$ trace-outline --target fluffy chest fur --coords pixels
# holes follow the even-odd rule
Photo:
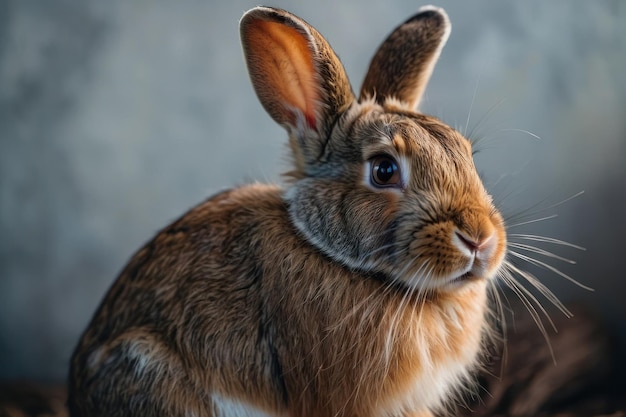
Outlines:
[[[417,411],[436,410],[468,383],[471,373],[479,363],[479,355],[486,327],[485,321],[486,301],[485,282],[477,282],[454,296],[442,297],[433,302],[425,302],[416,316],[413,310],[407,312],[409,322],[408,326],[413,325],[397,343],[400,355],[406,359],[396,365],[394,374],[390,375],[389,382],[392,387],[384,402],[374,415],[387,416],[401,415]]]
[[[293,291],[282,289],[280,294],[290,301],[277,310],[282,319],[301,331],[292,334],[278,330],[281,342],[277,345],[289,398],[298,400],[293,415],[342,415],[389,416],[436,409],[467,381],[468,375],[476,366],[486,325],[485,314],[487,308],[486,281],[482,280],[469,283],[454,292],[434,295],[390,287],[386,284],[362,277],[340,276],[341,272],[313,256],[285,254],[274,264],[285,265],[300,258],[310,262],[290,264],[288,269],[302,271],[302,276],[314,277],[316,270],[320,277],[317,283],[309,281],[307,286],[289,286]]]
[[[477,365],[485,329],[486,285],[484,281],[474,282],[453,295],[440,295],[434,298],[409,294],[405,297],[388,289],[366,293],[374,284],[366,281],[344,289],[339,285],[321,287],[316,291],[302,291],[301,298],[296,294],[288,293],[289,305],[299,309],[299,317],[279,314],[282,320],[301,330],[293,333],[279,330],[276,351],[280,359],[288,400],[286,407],[275,408],[269,403],[254,412],[266,411],[267,415],[286,416],[349,416],[378,417],[423,414],[439,409],[459,390],[468,383],[470,374]],[[241,408],[243,415],[255,415],[247,405],[251,400],[228,402]],[[308,316],[308,324],[300,323],[298,318]]]

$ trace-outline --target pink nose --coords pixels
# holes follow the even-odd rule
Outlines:
[[[456,229],[455,234],[457,240],[457,245],[462,251],[469,250],[470,254],[483,253],[489,254],[493,249],[495,247],[497,238],[494,231],[484,236],[476,237],[470,236]]]

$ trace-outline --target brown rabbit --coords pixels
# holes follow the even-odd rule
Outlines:
[[[259,6],[245,13],[240,24],[243,47],[253,86],[267,113],[288,131],[294,162],[287,186],[251,185],[224,191],[196,207],[165,229],[134,255],[104,299],[76,349],[71,366],[69,407],[72,416],[179,416],[184,417],[305,416],[425,416],[440,408],[464,383],[477,364],[487,326],[487,287],[503,261],[506,239],[502,219],[480,181],[473,164],[470,143],[456,131],[434,118],[415,111],[450,29],[448,18],[441,8],[426,7],[391,33],[374,57],[358,99],[354,95],[341,63],[323,37],[303,20],[282,10]]]

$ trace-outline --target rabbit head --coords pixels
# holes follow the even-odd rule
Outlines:
[[[252,83],[260,101],[271,117],[288,131],[294,164],[285,196],[293,224],[304,237],[326,255],[352,269],[370,272],[407,287],[422,290],[446,291],[461,287],[465,282],[493,278],[503,259],[506,242],[503,222],[474,167],[470,142],[458,132],[435,118],[416,111],[437,59],[450,31],[449,19],[443,10],[428,6],[394,30],[379,48],[372,60],[358,98],[354,95],[343,66],[325,39],[305,21],[282,10],[259,6],[245,14],[240,25],[243,48]]]

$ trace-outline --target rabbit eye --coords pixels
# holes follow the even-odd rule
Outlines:
[[[397,187],[401,186],[401,180],[400,171],[396,162],[394,159],[388,156],[376,156],[371,161],[371,177],[373,185],[380,187]]]

